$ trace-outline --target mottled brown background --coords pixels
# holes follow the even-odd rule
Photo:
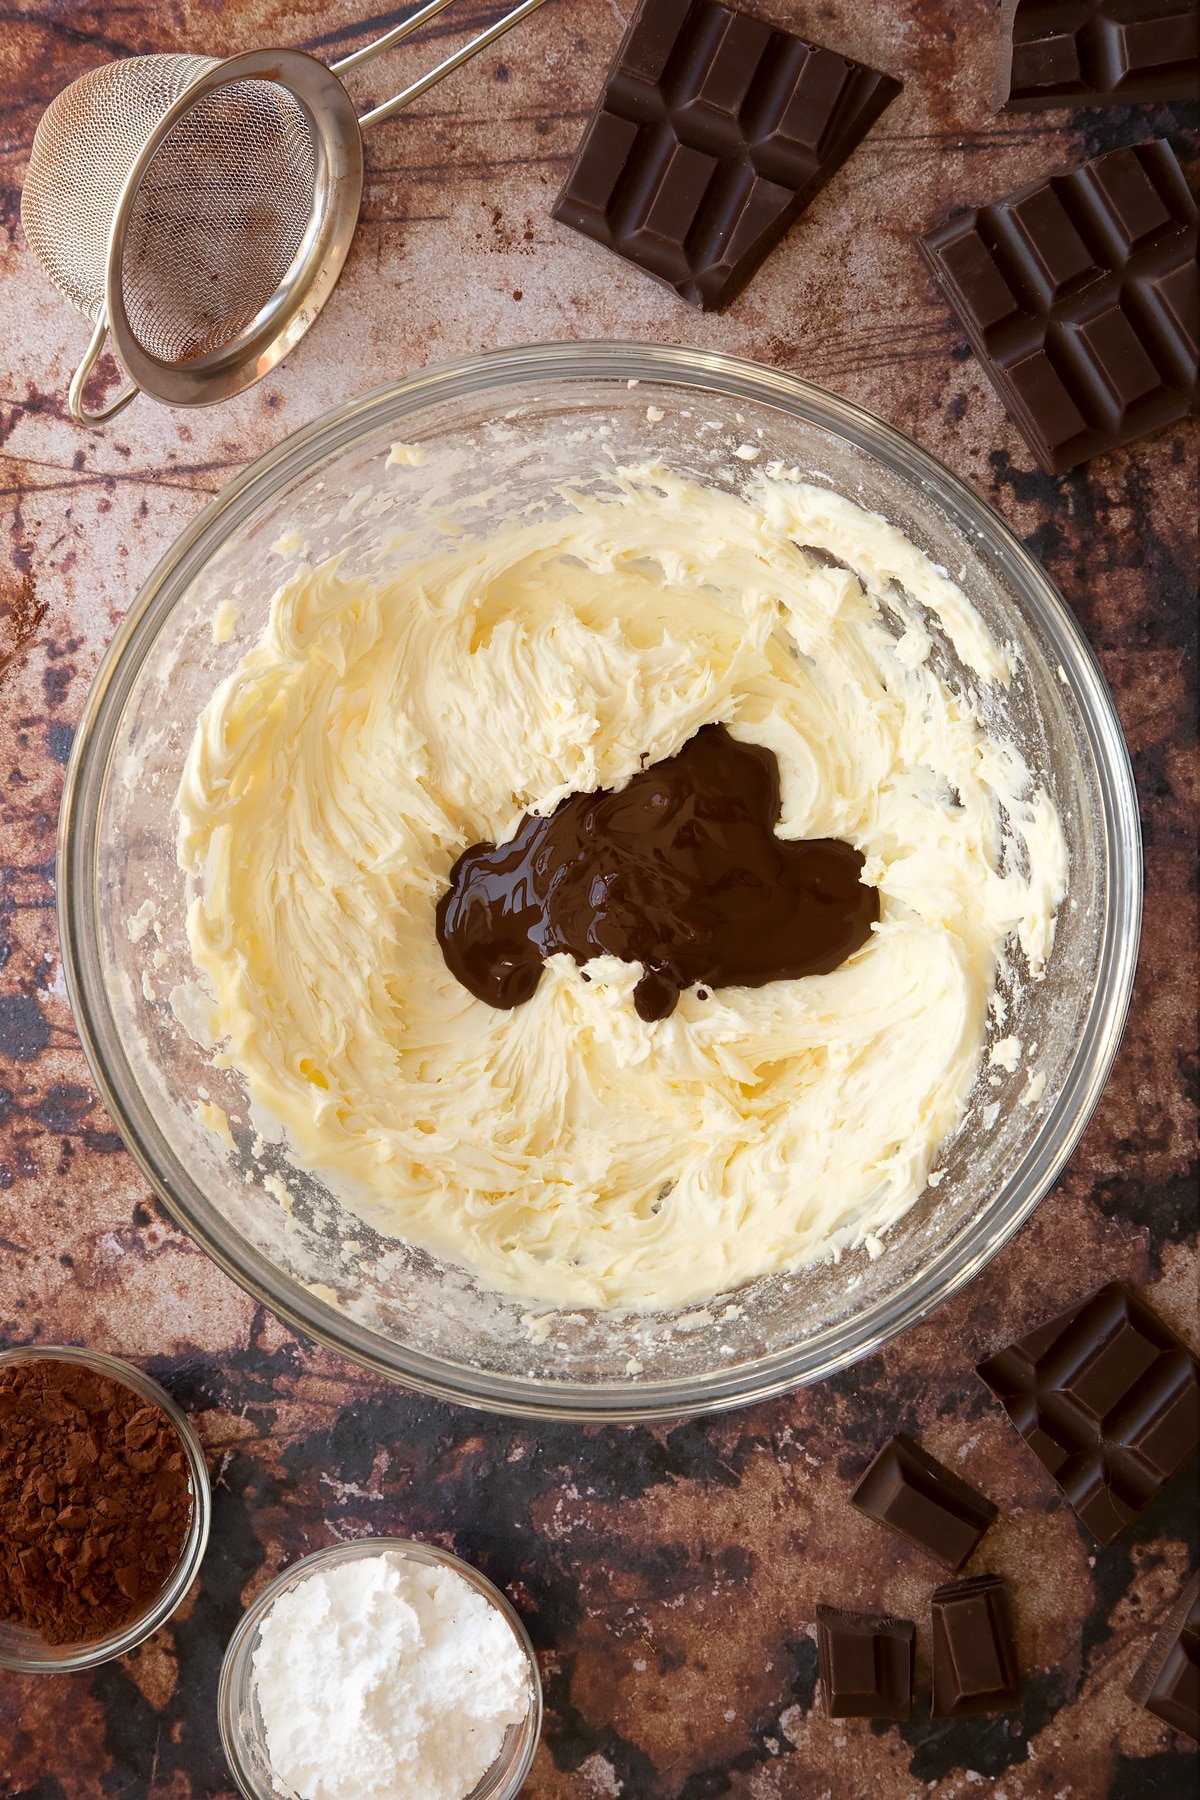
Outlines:
[[[994,12],[989,0],[761,0],[761,10],[905,78],[905,92],[729,314],[707,318],[548,218],[549,205],[618,36],[628,0],[556,0],[506,44],[369,140],[364,219],[344,277],[320,325],[269,382],[215,413],[170,413],[142,403],[96,436],[65,419],[62,394],[87,332],[36,269],[16,223],[24,160],[39,111],[64,82],[108,56],[175,47],[222,54],[270,40],[330,53],[359,37],[354,0],[171,0],[0,4],[0,497],[0,655],[29,627],[0,689],[0,1122],[0,1342],[75,1340],[140,1359],[190,1408],[209,1449],[216,1486],[213,1538],[201,1581],[175,1623],[135,1655],[86,1678],[0,1679],[0,1794],[27,1800],[229,1795],[213,1717],[217,1662],[242,1606],[288,1560],[331,1539],[378,1530],[426,1535],[475,1560],[512,1594],[538,1644],[548,1700],[546,1735],[527,1792],[538,1800],[781,1800],[789,1796],[1167,1800],[1194,1790],[1189,1748],[1125,1696],[1126,1682],[1189,1566],[1190,1495],[1181,1479],[1115,1550],[1094,1546],[971,1373],[975,1357],[1111,1275],[1133,1279],[1188,1333],[1195,1302],[1193,944],[1195,443],[1182,428],[1056,481],[1037,473],[918,260],[909,235],[955,203],[988,198],[1099,149],[1166,132],[1186,150],[1179,108],[995,118],[991,108]],[[941,456],[996,505],[1057,579],[1102,659],[1135,755],[1147,849],[1147,923],[1131,1026],[1100,1109],[1062,1181],[1015,1243],[957,1301],[880,1356],[820,1388],[713,1421],[631,1430],[510,1425],[385,1386],[293,1335],[220,1275],[161,1213],[96,1102],[64,995],[54,920],[54,832],[65,763],[88,682],[115,623],[171,538],[235,469],[326,407],[392,374],[479,346],[609,334],[736,350],[800,372],[877,411]],[[846,1486],[879,1440],[898,1426],[917,1432],[1002,1505],[983,1560],[1012,1578],[1027,1680],[1020,1717],[935,1725],[924,1696],[908,1726],[829,1721],[814,1698],[816,1601],[889,1606],[924,1622],[935,1570],[850,1511]],[[376,98],[416,60],[408,51],[363,83]],[[464,0],[431,33],[443,46],[479,8]]]

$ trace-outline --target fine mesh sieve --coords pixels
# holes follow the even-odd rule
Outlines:
[[[114,416],[140,391],[171,405],[208,404],[236,394],[266,374],[308,329],[338,280],[357,223],[363,175],[361,132],[410,103],[541,5],[544,0],[524,0],[407,88],[360,117],[339,75],[400,42],[453,1],[427,0],[411,16],[376,40],[329,67],[302,52],[271,49],[220,60],[179,54],[134,57],[92,69],[59,94],[38,122],[22,197],[22,223],[32,249],[53,283],[94,325],[93,337],[70,386],[70,409],[78,421],[95,424]],[[109,334],[130,381],[112,401],[93,413],[84,404],[83,389]]]
[[[128,212],[121,264],[121,286],[130,330],[147,353],[166,363],[185,363],[237,341],[282,285],[303,243],[313,212],[319,155],[304,112],[284,86],[268,81],[243,79],[203,95],[182,114],[147,165]]]

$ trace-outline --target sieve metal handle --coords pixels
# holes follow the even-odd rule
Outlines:
[[[364,130],[393,116],[537,10],[546,0],[523,0],[516,7],[479,33],[470,41],[390,99],[360,116],[358,121],[360,129]],[[330,65],[333,72],[339,74],[366,62],[401,42],[451,4],[454,0],[429,0],[408,18],[373,42]]]
[[[404,40],[451,4],[454,0],[427,0],[427,2],[402,22],[363,47],[330,64],[331,71],[338,74],[366,63]]]
[[[106,422],[122,411],[142,390],[132,381],[111,401],[98,410],[92,411],[85,404],[83,394],[84,387],[95,367],[108,334],[108,320],[106,308],[101,308],[92,337],[71,381],[68,393],[70,411],[75,421],[87,425],[96,425]]]

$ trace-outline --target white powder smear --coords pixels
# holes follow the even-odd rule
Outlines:
[[[529,1708],[528,1672],[521,1648],[504,1617],[456,1571],[418,1564],[393,1550],[316,1570],[275,1602],[263,1621],[251,1671],[271,1766],[280,1784],[303,1800],[464,1800],[498,1758],[508,1727],[524,1720]]]
[[[156,917],[156,907],[153,900],[147,898],[128,921],[127,930],[130,941],[134,943],[140,942],[149,931]]]
[[[231,642],[235,633],[239,610],[236,600],[230,597],[222,600],[217,607],[212,620],[211,631],[213,642],[219,646]]]
[[[1015,1072],[1019,1064],[1023,1046],[1020,1039],[1014,1036],[1008,1036],[996,1042],[992,1047],[989,1057],[989,1065],[1001,1068],[1010,1074]]]

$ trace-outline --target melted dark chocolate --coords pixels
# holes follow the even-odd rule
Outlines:
[[[677,754],[634,776],[624,788],[570,796],[548,816],[527,815],[510,842],[475,844],[457,860],[437,909],[436,932],[448,968],[471,993],[499,1009],[514,1008],[534,995],[545,957],[565,950],[581,963],[604,953],[644,965],[633,999],[643,1020],[661,1020],[673,1011],[681,991],[695,984],[752,986],[832,971],[863,945],[879,915],[878,892],[861,884],[862,855],[841,840],[788,841],[774,833],[780,812],[779,772],[774,752],[735,740],[720,724],[703,727]]]

